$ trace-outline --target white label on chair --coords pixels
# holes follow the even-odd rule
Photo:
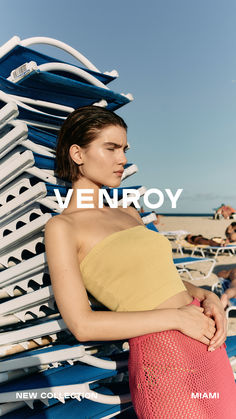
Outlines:
[[[26,63],[13,70],[10,75],[11,76],[6,79],[14,83],[18,81],[23,78],[31,72],[37,69],[37,65],[36,62],[32,61],[28,63]]]

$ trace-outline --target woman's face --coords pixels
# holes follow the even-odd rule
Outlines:
[[[126,131],[123,127],[112,125],[104,128],[98,134],[95,140],[91,142],[88,148],[82,149],[83,166],[80,166],[80,173],[89,180],[100,186],[104,185],[111,187],[116,187],[120,185],[122,175],[124,170],[124,166],[127,162],[125,152],[128,148]]]

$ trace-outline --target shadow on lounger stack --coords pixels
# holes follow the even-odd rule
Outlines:
[[[128,352],[122,341],[110,342],[88,342],[81,344],[70,333],[60,315],[55,304],[46,261],[44,242],[44,226],[49,219],[62,211],[55,197],[54,189],[58,189],[64,199],[70,185],[55,177],[55,149],[58,130],[68,114],[78,107],[95,104],[114,111],[132,100],[132,96],[115,93],[106,86],[118,76],[116,72],[102,73],[79,52],[61,42],[45,38],[32,38],[21,42],[18,37],[14,37],[0,48],[0,236],[1,240],[0,261],[0,415],[9,418],[73,417],[110,418],[122,411],[133,409],[130,400],[127,371]],[[65,50],[80,61],[84,68],[59,61],[28,48],[32,44],[40,42],[51,44]],[[122,180],[136,172],[138,167],[127,163]],[[90,303],[95,311],[100,308],[98,303],[91,298]],[[147,224],[154,219],[152,214],[145,214]],[[136,186],[142,195],[146,189]]]

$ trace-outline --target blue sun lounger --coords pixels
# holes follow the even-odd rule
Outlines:
[[[124,352],[118,356],[111,359],[107,360],[95,355],[90,354],[94,352],[89,350],[91,348],[98,347],[102,347],[103,343],[94,341],[95,342],[87,343],[63,344],[59,344],[44,348],[28,351],[22,354],[23,353],[12,355],[10,359],[4,359],[0,361],[0,374],[16,370],[20,368],[29,368],[55,364],[54,367],[57,368],[57,363],[64,362],[72,365],[78,360],[84,363],[106,369],[114,370],[115,369],[127,366],[129,351]]]
[[[87,392],[92,394],[91,390],[94,388],[93,383],[96,381],[111,377],[118,374],[117,370],[112,370],[85,365],[78,364],[71,366],[67,365],[60,367],[47,370],[35,375],[34,377],[30,376],[19,380],[15,382],[4,383],[4,385],[0,385],[0,403],[18,401],[16,392],[23,391],[29,392],[32,391],[37,392],[35,399],[37,400],[42,399],[42,393],[49,391],[54,391],[61,394],[61,399],[63,399],[64,393],[68,393],[68,391],[73,391],[73,387],[75,392]],[[31,398],[29,394],[24,400],[30,400]],[[60,398],[60,396],[54,398]]]
[[[191,280],[194,280],[203,279],[202,277],[194,277],[192,276],[190,270],[188,269],[189,265],[190,267],[196,263],[210,263],[210,267],[207,273],[203,275],[205,280],[206,279],[210,276],[215,266],[216,262],[216,260],[211,258],[195,257],[185,257],[183,258],[174,258],[173,260],[175,265],[180,273],[186,272]]]
[[[98,103],[105,100],[109,110],[114,110],[133,100],[132,95],[117,94],[111,91],[107,88],[106,84],[102,83],[101,78],[108,80],[109,76],[101,74],[97,72],[95,78],[92,73],[72,65],[58,61],[53,61],[39,54],[32,52],[29,62],[22,63],[23,54],[19,53],[17,57],[19,62],[20,56],[20,66],[14,67],[10,67],[13,63],[11,59],[12,51],[10,51],[12,46],[10,41],[9,45],[2,46],[0,50],[0,74],[4,75],[0,77],[0,86],[1,90],[9,94],[13,100],[15,95],[18,99],[22,98],[22,102],[31,103],[35,100],[40,101],[44,101],[72,107],[71,112],[74,108]],[[17,49],[22,51],[22,47],[18,47],[15,45]],[[87,61],[92,68],[93,65]],[[10,70],[10,73],[6,73]]]
[[[82,399],[79,403],[77,400],[69,399],[64,404],[55,402],[55,400],[48,400],[48,406],[38,405],[33,411],[28,407],[23,407],[19,410],[4,415],[5,419],[25,419],[29,418],[40,419],[44,418],[53,419],[58,418],[79,419],[87,419],[88,417],[91,419],[108,419],[114,417],[118,417],[117,414],[124,412],[128,418],[132,407],[132,403],[115,404],[98,403],[88,399]],[[116,393],[111,389],[103,385],[96,387],[96,391],[101,394],[108,396],[112,396]],[[3,407],[7,410],[7,405]],[[20,404],[24,406],[24,403]]]
[[[66,116],[60,117],[62,116],[56,116],[52,113],[44,112],[36,108],[37,107],[33,108],[16,99],[13,100],[10,96],[6,94],[0,89],[0,108],[3,108],[6,104],[10,104],[13,102],[14,106],[17,105],[17,112],[19,113],[16,121],[12,118],[10,122],[14,125],[20,122],[18,120],[25,122],[30,125],[31,125],[45,129],[51,129],[57,131],[59,130],[66,117]],[[9,122],[9,120],[6,121]]]
[[[27,62],[34,61],[39,65],[50,63],[56,63],[68,64],[70,63],[49,56],[41,53],[30,48],[28,46],[38,43],[47,43],[58,48],[62,49],[82,63],[85,67],[74,66],[80,69],[82,69],[95,77],[106,85],[117,78],[118,74],[116,70],[110,72],[102,73],[86,58],[80,53],[64,43],[53,39],[45,38],[31,38],[27,40],[21,41],[19,37],[14,36],[0,48],[0,75],[7,78],[14,68],[17,68]],[[71,73],[64,71],[63,75],[81,81],[82,79],[77,76],[71,75]]]
[[[14,99],[13,95],[20,97],[23,103],[25,98],[49,102],[71,107],[75,109],[81,107],[95,104],[104,99],[107,103],[106,109],[113,111],[118,109],[131,101],[131,97],[120,94],[108,89],[69,79],[60,75],[42,71],[33,71],[25,78],[16,83],[13,83],[0,76],[0,88],[4,93],[9,94],[12,100]],[[54,108],[55,116],[62,114]]]

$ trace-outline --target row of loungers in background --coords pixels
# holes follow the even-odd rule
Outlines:
[[[56,188],[64,201],[70,185],[55,176],[55,149],[57,133],[66,116],[77,107],[94,104],[115,110],[131,101],[133,96],[115,93],[106,86],[118,76],[116,72],[102,73],[77,51],[61,42],[45,38],[24,40],[14,37],[0,49],[0,235],[1,239],[0,266],[0,415],[7,418],[48,417],[110,418],[118,415],[119,411],[132,412],[128,383],[127,362],[129,353],[127,343],[122,341],[78,343],[68,330],[55,304],[46,259],[44,243],[44,228],[46,221],[62,211],[53,192]],[[27,47],[31,44],[39,41],[55,45],[67,51],[82,62],[83,68],[44,55]],[[204,258],[187,259],[174,261],[178,268],[183,269]],[[141,216],[148,228],[155,230],[153,223],[155,214],[145,213]],[[138,172],[135,164],[127,164],[122,180]],[[90,296],[89,300],[93,310],[106,309]],[[134,186],[142,195],[146,190],[141,186]],[[70,392],[77,396],[73,399],[66,398]],[[118,193],[120,200],[123,188],[119,188]],[[49,391],[54,397],[45,396]]]
[[[220,255],[227,254],[231,256],[235,255],[236,248],[236,244],[230,244],[226,246],[218,246],[200,245],[196,245],[188,243],[187,241],[182,238],[182,240],[179,236],[177,240],[176,239],[177,251],[182,255],[183,255],[183,251],[191,251],[191,256],[193,256],[198,253],[203,257],[207,257],[205,256],[209,255],[212,257],[216,258]]]

